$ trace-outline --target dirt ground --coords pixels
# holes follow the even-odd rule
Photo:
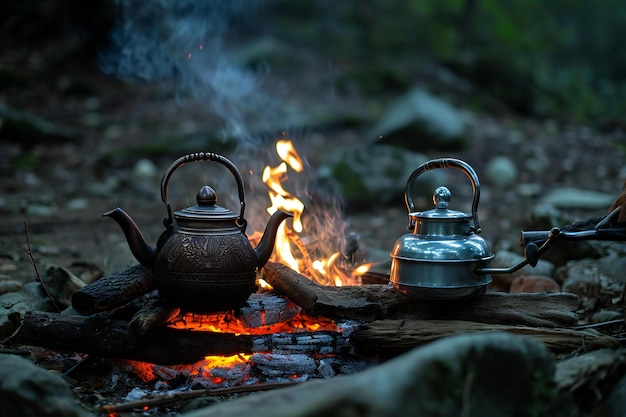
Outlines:
[[[150,242],[156,242],[165,212],[159,194],[160,179],[168,164],[191,148],[199,151],[208,150],[203,142],[196,149],[186,138],[180,139],[181,131],[210,132],[219,122],[218,117],[192,101],[166,96],[160,86],[126,84],[100,73],[93,67],[73,68],[50,79],[36,78],[43,55],[38,60],[28,56],[4,57],[5,63],[25,64],[33,83],[0,92],[0,102],[12,107],[24,109],[72,132],[69,138],[35,137],[31,139],[4,137],[0,138],[0,235],[0,274],[4,279],[33,280],[34,272],[27,250],[26,225],[34,260],[41,265],[51,262],[67,267],[88,264],[107,272],[120,266],[115,261],[123,244],[122,232],[112,221],[101,217],[104,212],[120,205],[132,215]],[[519,167],[519,183],[539,184],[539,195],[520,196],[512,186],[502,190],[487,179],[483,183],[479,212],[486,238],[494,245],[514,245],[530,212],[540,197],[554,187],[574,187],[617,194],[621,186],[624,162],[623,132],[597,132],[588,127],[522,118],[513,115],[494,117],[480,114],[469,131],[471,144],[467,150],[450,154],[427,148],[423,152],[430,157],[453,156],[468,161],[482,178],[487,162],[495,155],[505,155]],[[406,210],[400,198],[397,205],[382,206],[373,201],[370,207],[347,207],[343,214],[350,231],[359,234],[363,248],[378,251],[390,251],[396,239],[405,232]],[[301,128],[288,132],[313,171],[328,153],[338,146],[360,146],[363,140],[358,129],[336,127],[329,129]],[[300,85],[298,79],[279,80],[304,96],[295,98],[302,108],[309,102],[314,109],[324,105],[324,100],[315,101],[316,86]],[[571,210],[563,214],[572,220],[604,214],[604,210]],[[63,88],[67,83],[88,85],[88,94],[70,95]],[[147,158],[155,165],[149,174],[137,173],[139,160]],[[331,106],[355,106],[355,97],[338,97]],[[183,204],[191,205],[195,191],[180,188]],[[258,208],[266,204],[266,194],[252,195]],[[237,149],[224,149],[224,155],[236,158]],[[154,151],[155,147],[169,140],[169,149]],[[268,134],[260,146],[273,147]]]

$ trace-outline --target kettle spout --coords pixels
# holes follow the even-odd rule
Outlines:
[[[293,214],[278,209],[270,218],[260,241],[254,251],[257,261],[257,267],[260,268],[265,265],[271,256],[274,246],[278,228],[283,221],[288,218],[293,216]]]
[[[140,230],[136,224],[126,212],[120,208],[116,208],[103,214],[103,216],[112,218],[114,220],[118,223],[124,233],[132,253],[139,263],[146,267],[151,268],[154,266],[157,250],[149,245],[146,241]]]

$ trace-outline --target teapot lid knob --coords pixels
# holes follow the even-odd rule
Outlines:
[[[214,206],[217,201],[217,195],[215,191],[209,186],[206,185],[201,188],[197,194],[196,199],[198,206]]]
[[[433,201],[437,209],[447,209],[449,205],[451,197],[451,193],[447,187],[442,186],[435,189],[433,196]]]

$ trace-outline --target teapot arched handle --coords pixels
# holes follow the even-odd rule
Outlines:
[[[233,175],[237,183],[240,203],[240,211],[239,218],[237,222],[240,226],[245,225],[244,217],[245,205],[244,187],[242,177],[236,166],[228,159],[222,155],[210,152],[197,152],[180,157],[169,166],[164,175],[161,182],[161,194],[162,200],[166,207],[168,212],[168,219],[166,219],[168,226],[172,224],[173,220],[171,206],[168,200],[168,185],[170,178],[176,169],[189,162],[202,161],[215,161],[225,166]]]
[[[462,160],[451,158],[441,158],[428,161],[419,166],[410,176],[405,189],[405,200],[409,213],[415,213],[415,206],[411,194],[414,182],[418,176],[427,171],[439,168],[453,168],[461,170],[470,180],[473,192],[472,211],[472,223],[471,228],[475,233],[480,233],[481,229],[478,222],[477,212],[480,196],[480,186],[478,176],[471,166]],[[409,229],[413,230],[415,226],[415,221],[409,215]]]

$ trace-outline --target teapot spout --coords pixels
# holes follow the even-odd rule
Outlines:
[[[153,268],[155,261],[157,249],[150,246],[146,241],[138,226],[126,212],[120,208],[116,208],[103,214],[103,216],[112,218],[114,220],[118,223],[124,233],[132,253],[139,263],[148,268]]]
[[[278,228],[283,221],[288,218],[293,216],[293,214],[278,209],[270,218],[260,241],[254,250],[257,260],[257,267],[260,268],[265,265],[271,256],[274,246]]]

